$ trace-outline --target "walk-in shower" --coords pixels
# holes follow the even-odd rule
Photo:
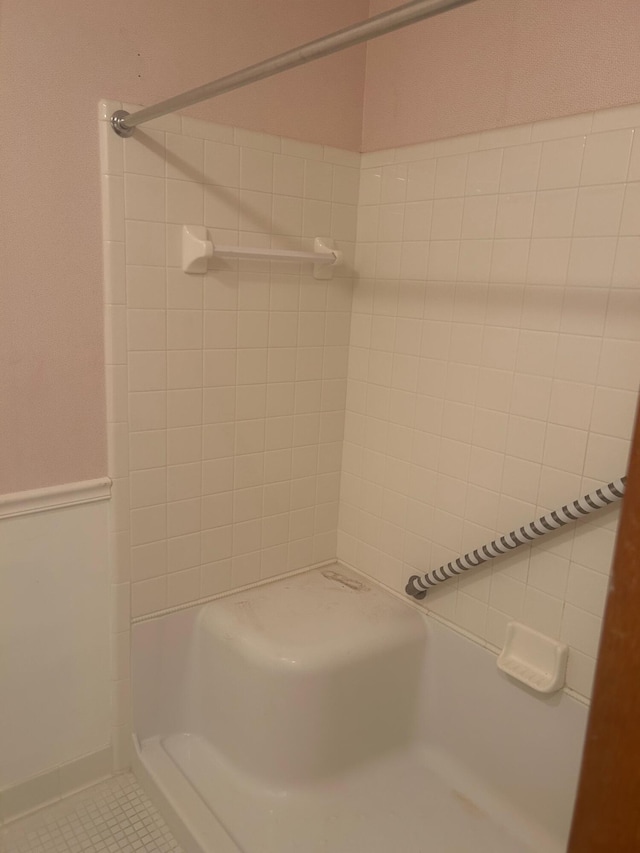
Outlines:
[[[600,152],[609,143],[631,154],[630,132],[609,141],[608,117],[515,126],[364,154],[177,115],[176,111],[465,4],[471,0],[417,0],[150,107],[107,102],[101,113],[104,176],[110,442],[119,450],[112,527],[115,555],[131,570],[131,676],[116,677],[126,704],[131,687],[133,725],[119,724],[133,746],[133,764],[188,853],[319,853],[461,851],[560,853],[567,845],[616,516],[627,478],[603,484],[626,466],[622,451],[587,449],[575,412],[586,412],[599,436],[614,395],[595,406],[599,387],[618,389],[625,352],[599,349],[616,322],[587,323],[574,307],[584,277],[606,177]],[[626,205],[614,228],[632,228],[634,195],[627,206],[627,172],[617,175],[608,205]],[[571,156],[581,162],[571,170],[557,167]]]

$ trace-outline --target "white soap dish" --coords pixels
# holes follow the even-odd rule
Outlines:
[[[507,626],[507,631],[504,647],[497,661],[498,668],[505,673],[541,693],[552,693],[564,687],[568,649],[566,645],[517,622],[510,622]]]

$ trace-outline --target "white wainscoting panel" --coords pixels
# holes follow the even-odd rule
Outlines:
[[[108,525],[108,501],[103,500],[67,506],[65,486],[61,487],[61,507],[0,519],[0,790],[14,787],[84,756],[103,750],[110,742],[109,711],[109,636],[107,535]]]

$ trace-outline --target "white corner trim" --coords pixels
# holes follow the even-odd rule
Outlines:
[[[0,495],[0,519],[10,517],[41,512],[58,508],[98,501],[106,500],[111,497],[111,480],[107,477],[89,480],[27,491]]]

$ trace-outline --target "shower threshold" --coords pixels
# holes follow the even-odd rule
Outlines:
[[[558,853],[563,848],[538,827],[477,786],[460,768],[456,768],[444,757],[420,748],[398,751],[337,777],[288,790],[273,789],[231,767],[203,736],[182,733],[151,738],[136,747],[136,774],[158,802],[172,831],[188,853],[389,853],[396,850],[408,853]]]

